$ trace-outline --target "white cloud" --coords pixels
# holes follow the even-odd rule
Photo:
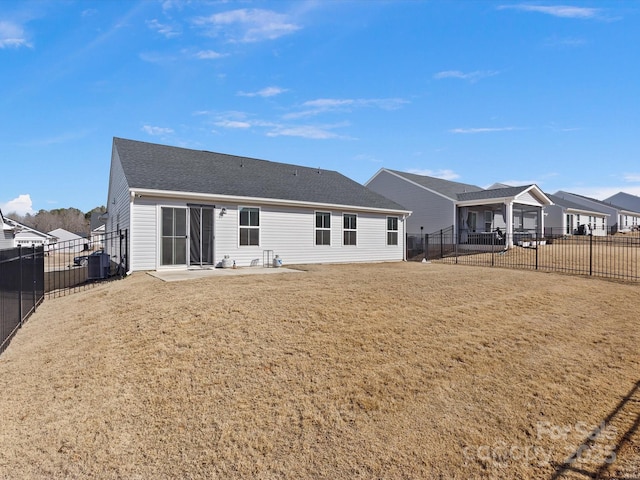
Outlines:
[[[266,133],[268,137],[286,136],[300,137],[310,139],[323,139],[346,138],[330,130],[336,126],[321,126],[304,125],[300,126],[280,126]]]
[[[628,182],[635,183],[640,183],[640,173],[625,173],[623,176],[624,180]]]
[[[170,134],[174,133],[174,130],[170,128],[153,126],[148,125],[144,125],[142,128],[143,131],[150,135],[155,136]]]
[[[263,98],[276,96],[289,90],[278,87],[272,86],[271,87],[267,87],[263,89],[256,92],[238,92],[237,95],[242,96],[250,97],[254,97],[258,96]]]
[[[304,102],[301,106],[307,109],[297,112],[292,112],[283,117],[290,119],[316,115],[331,112],[341,112],[350,111],[357,108],[377,108],[385,110],[395,110],[410,102],[399,98],[377,99],[340,99],[322,98]]]
[[[161,24],[157,19],[153,19],[146,22],[149,28],[156,31],[167,38],[170,38],[178,36],[182,33],[178,31],[172,26],[170,25]]]
[[[212,15],[208,17],[199,17],[194,20],[194,24],[208,29],[209,34],[215,36],[224,36],[230,42],[249,43],[275,39],[292,33],[302,28],[290,20],[288,15],[261,9],[239,9]]]
[[[226,120],[222,120],[215,122],[215,125],[218,126],[226,128],[233,128],[242,129],[249,128],[251,127],[251,123],[242,121],[232,120],[224,119]]]
[[[32,47],[27,38],[22,26],[8,21],[0,21],[0,49],[9,48]]]
[[[31,198],[29,194],[21,194],[16,198],[0,204],[0,208],[5,215],[13,213],[20,215],[30,214],[34,214],[35,212],[32,207],[32,202]]]
[[[224,54],[211,50],[204,50],[197,52],[194,56],[199,59],[207,60],[210,59],[216,59],[221,58],[226,56],[228,55]]]
[[[517,5],[507,5],[499,6],[498,9],[512,9],[530,12],[536,12],[563,18],[571,18],[586,19],[598,17],[601,10],[596,8],[581,7],[562,5],[549,6],[535,5],[519,4]]]
[[[485,127],[483,128],[458,128],[449,130],[450,133],[459,134],[467,134],[488,133],[494,132],[509,131],[520,130],[520,127]]]
[[[457,179],[461,176],[449,169],[432,170],[428,169],[410,169],[406,172],[414,174],[428,176],[448,180],[453,180]]]
[[[434,74],[433,78],[438,79],[453,78],[458,79],[467,80],[473,83],[483,78],[494,76],[500,73],[497,71],[480,71],[464,72],[457,70],[451,70],[447,71],[442,71]]]

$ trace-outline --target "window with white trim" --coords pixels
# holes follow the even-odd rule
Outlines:
[[[387,217],[387,245],[391,246],[398,245],[398,217]]]
[[[315,215],[316,222],[315,225],[315,245],[330,245],[331,231],[331,212],[316,212]]]
[[[343,245],[357,245],[357,214],[343,214]]]
[[[260,230],[260,209],[255,207],[239,207],[239,236],[240,240],[239,242],[240,246],[259,246]]]
[[[493,212],[488,210],[484,211],[484,216],[485,232],[491,232],[493,223]]]

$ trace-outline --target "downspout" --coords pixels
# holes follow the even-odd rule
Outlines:
[[[134,207],[135,193],[132,189],[130,192],[129,215],[129,221],[127,237],[127,241],[129,244],[129,248],[125,249],[127,256],[128,254],[127,262],[129,269],[126,273],[127,277],[133,273],[132,267],[131,254],[132,237],[133,229],[132,229],[134,217]],[[120,238],[120,242],[122,241],[121,236]],[[118,232],[119,236],[121,232]]]

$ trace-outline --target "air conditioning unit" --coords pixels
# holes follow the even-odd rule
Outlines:
[[[93,254],[87,257],[88,259],[88,266],[87,279],[90,280],[105,279],[109,277],[110,265],[110,259],[108,253],[101,253],[97,254]]]

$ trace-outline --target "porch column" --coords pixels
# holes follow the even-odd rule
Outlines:
[[[539,207],[538,212],[538,230],[539,228],[538,237],[539,239],[544,237],[544,231],[545,233],[544,226],[544,209],[543,207]]]
[[[506,248],[513,248],[513,202],[506,203],[506,216],[505,220],[506,226]]]

